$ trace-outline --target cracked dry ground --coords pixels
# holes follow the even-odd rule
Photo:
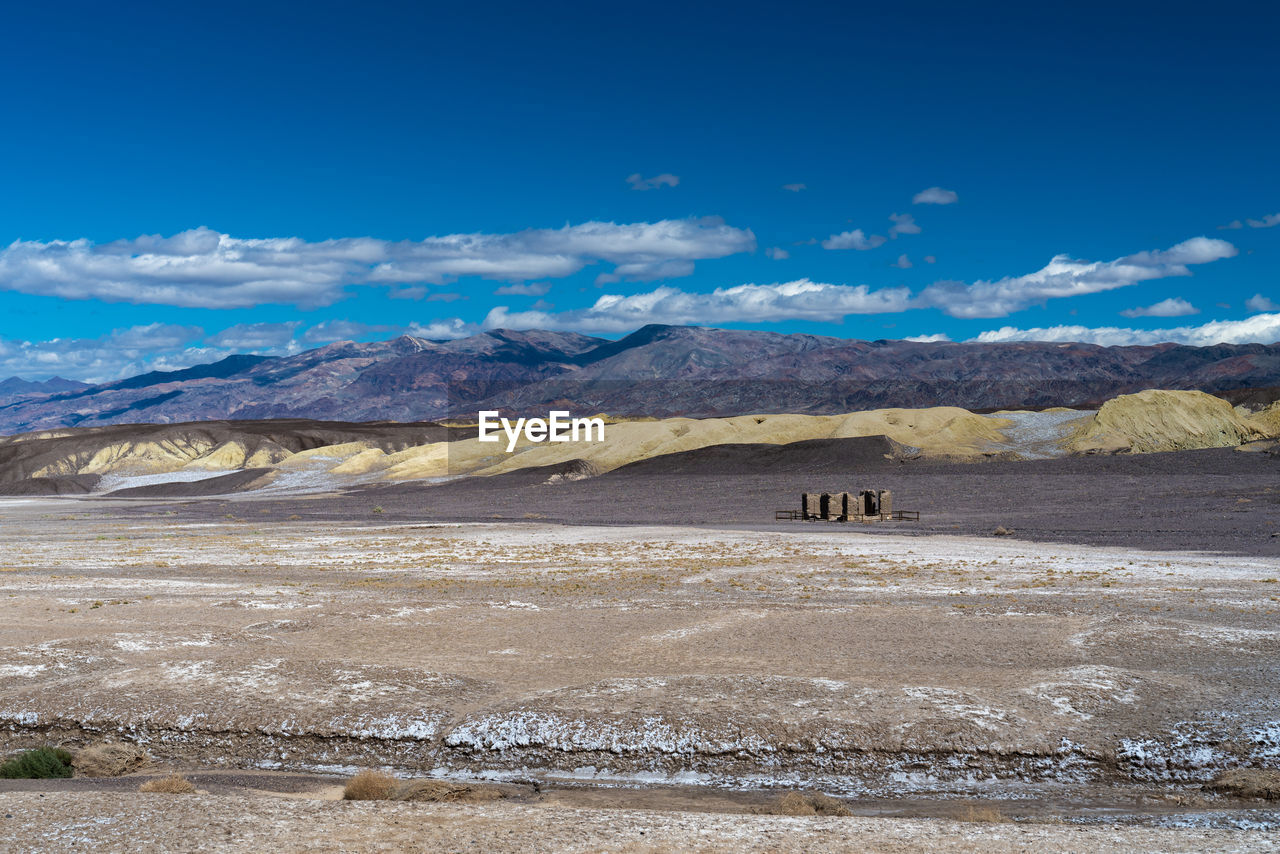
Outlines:
[[[52,742],[75,747],[107,736],[142,742],[161,766],[349,773],[358,767],[386,766],[403,776],[467,776],[557,784],[628,786],[612,806],[643,803],[636,787],[684,785],[691,810],[700,792],[780,786],[815,788],[852,799],[1007,799],[1034,821],[1081,817],[1054,804],[1179,804],[1165,822],[1210,826],[1194,830],[1113,825],[1107,832],[1169,834],[1156,847],[1202,849],[1275,840],[1266,829],[1242,834],[1212,826],[1275,826],[1274,813],[1202,793],[1198,787],[1228,767],[1275,767],[1280,760],[1280,708],[1276,707],[1280,560],[1026,543],[1002,538],[863,536],[856,526],[798,529],[794,534],[655,527],[567,527],[529,523],[463,526],[253,520],[181,523],[160,509],[153,516],[117,513],[116,504],[34,501],[6,505],[0,531],[0,745],[7,751]],[[30,832],[57,813],[87,833],[142,821],[133,813],[144,795],[50,792],[1,794],[12,820]],[[182,802],[181,810],[274,815],[282,827],[336,821],[307,810],[352,810],[351,819],[391,832],[395,821],[436,822],[442,808],[422,805],[282,805],[213,794]],[[682,816],[588,811],[560,817],[584,834],[610,838],[610,826],[696,826],[703,814],[708,846],[725,833],[725,819],[690,811]],[[469,805],[470,821],[524,833],[551,821],[551,805]],[[780,847],[840,821],[869,834],[870,820],[734,818],[779,832]],[[1038,825],[1049,848],[1079,828]]]

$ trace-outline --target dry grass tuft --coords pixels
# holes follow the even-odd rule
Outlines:
[[[824,794],[815,792],[808,797],[819,815],[828,816],[851,816],[852,812],[842,801]]]
[[[139,785],[139,791],[146,793],[189,794],[196,792],[196,787],[184,777],[178,774],[173,774],[167,777],[149,780]]]
[[[753,813],[760,814],[799,816],[851,816],[852,812],[842,801],[818,792],[809,793],[791,792],[779,797],[774,804],[753,809]]]
[[[998,526],[992,533],[993,536],[1011,536],[1015,533],[1012,529],[1008,529],[1003,526]]]
[[[143,768],[151,761],[146,751],[137,745],[125,742],[106,742],[88,746],[76,753],[72,765],[79,775],[89,777],[113,777],[131,773]]]
[[[481,803],[507,798],[507,793],[493,785],[459,783],[440,780],[410,780],[397,787],[392,796],[395,800],[423,802],[452,802]]]
[[[1013,820],[995,807],[968,805],[964,811],[957,816],[958,820],[973,823],[1008,823]]]
[[[348,781],[344,788],[343,800],[386,800],[392,798],[398,783],[397,779],[393,776],[382,772],[371,770],[365,770],[358,773]]]

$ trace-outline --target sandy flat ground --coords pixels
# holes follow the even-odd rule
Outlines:
[[[25,834],[38,834],[41,816],[204,844],[179,829],[239,815],[231,841],[258,824],[284,835],[349,825],[394,849],[420,832],[422,846],[445,844],[464,811],[478,851],[538,839],[559,850],[732,850],[748,838],[763,850],[1250,850],[1276,824],[1266,803],[1231,802],[1200,787],[1226,767],[1277,767],[1280,558],[1034,543],[1002,538],[878,534],[849,526],[750,531],[680,527],[253,519],[247,509],[197,522],[174,505],[29,501],[0,504],[0,741],[7,750],[55,741],[73,748],[108,737],[142,742],[161,766],[343,773],[384,766],[403,777],[435,775],[610,788],[607,810],[553,803],[450,806],[289,803],[232,791],[181,799],[181,808],[138,812],[152,800],[132,792],[7,792],[0,797]],[[909,804],[982,800],[1020,822],[988,827],[935,820],[697,815],[676,806],[652,813],[625,812],[631,792],[675,784],[695,792],[819,789],[857,804],[872,798]],[[1111,806],[1120,823],[1081,829]],[[618,828],[645,829],[653,838],[618,840]]]
[[[620,809],[605,811],[503,804],[485,806],[330,802],[245,796],[83,795],[25,793],[0,795],[4,815],[0,851],[251,851],[312,852],[364,851],[591,852],[738,852],[981,852],[1271,852],[1280,841],[1276,833],[1193,829],[1083,827],[1037,824],[977,824],[930,820],[750,816]]]

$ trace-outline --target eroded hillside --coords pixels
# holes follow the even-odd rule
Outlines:
[[[1280,432],[1273,407],[1252,415],[1208,394],[1185,391],[1145,391],[1108,400],[1099,410],[1002,411],[985,415],[954,407],[872,410],[835,415],[761,414],[705,419],[610,419],[603,441],[539,442],[522,433],[516,442],[479,440],[476,425],[447,427],[437,424],[347,423],[294,420],[120,426],[39,432],[0,439],[0,490],[7,494],[117,493],[138,496],[218,494],[254,489],[301,492],[331,491],[359,485],[531,472],[546,478],[581,478],[656,459],[727,446],[767,447],[884,436],[884,456],[900,461],[921,458],[969,461],[1042,458],[1074,454],[1144,453],[1222,447],[1269,452]]]

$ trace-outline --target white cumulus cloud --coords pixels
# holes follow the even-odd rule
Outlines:
[[[147,236],[101,244],[82,239],[69,241],[17,241],[0,250],[0,289],[65,298],[209,308],[238,308],[273,303],[313,308],[336,302],[350,285],[441,284],[468,276],[515,282],[572,275],[591,263],[608,262],[616,268],[604,280],[649,280],[689,274],[694,262],[755,250],[755,237],[750,231],[729,226],[717,217],[625,224],[591,222],[554,229],[533,229],[507,234],[456,234],[416,241],[388,241],[371,238],[347,238],[310,242],[297,238],[242,239],[201,227],[169,237]]]
[[[982,318],[1003,317],[1047,300],[1103,292],[1159,278],[1192,275],[1187,266],[1208,263],[1237,255],[1236,247],[1226,241],[1197,236],[1166,250],[1142,252],[1106,262],[1092,262],[1074,259],[1064,255],[1055,256],[1045,268],[1031,274],[969,284],[958,282],[939,282],[924,289],[915,302],[920,307],[935,307],[957,318]]]
[[[770,247],[765,249],[765,255],[771,259],[776,260],[785,260],[790,258],[790,252],[780,247]]]
[[[1010,326],[982,333],[972,340],[979,342],[1020,341],[1078,342],[1112,346],[1171,342],[1196,346],[1204,346],[1222,343],[1235,344],[1255,343],[1270,344],[1280,342],[1280,313],[1266,313],[1235,321],[1211,321],[1201,325],[1147,330],[1113,327],[1058,326],[1022,329]]]
[[[668,286],[634,295],[607,294],[587,308],[559,311],[512,311],[504,305],[492,309],[483,323],[484,327],[571,329],[588,333],[628,332],[647,323],[710,325],[739,322],[756,323],[795,319],[834,323],[849,315],[887,313],[936,308],[956,317],[999,317],[1052,297],[1065,297],[1118,288],[1161,277],[1189,275],[1187,265],[1205,263],[1237,254],[1235,248],[1225,241],[1194,238],[1165,250],[1138,253],[1108,262],[1088,262],[1058,256],[1043,269],[1030,275],[975,283],[945,282],[932,285],[915,294],[907,287],[873,289],[869,286],[820,283],[807,279],[775,284],[749,284],[719,288],[710,293],[691,292]],[[864,244],[868,238],[860,234],[850,242]]]
[[[903,311],[908,307],[910,292],[905,288],[873,290],[864,285],[854,286],[821,283],[803,279],[779,284],[745,284],[704,293],[688,292],[671,287],[661,287],[649,292],[630,295],[603,295],[590,307],[551,314],[538,311],[512,312],[504,305],[491,310],[482,325],[486,328],[533,328],[574,329],[582,332],[607,333],[629,332],[648,323],[679,325],[719,324],[740,322],[755,323],[783,320],[835,321],[852,314],[872,314]]]
[[[1245,304],[1246,308],[1251,311],[1264,312],[1280,311],[1280,304],[1273,300],[1259,293],[1248,299]]]

